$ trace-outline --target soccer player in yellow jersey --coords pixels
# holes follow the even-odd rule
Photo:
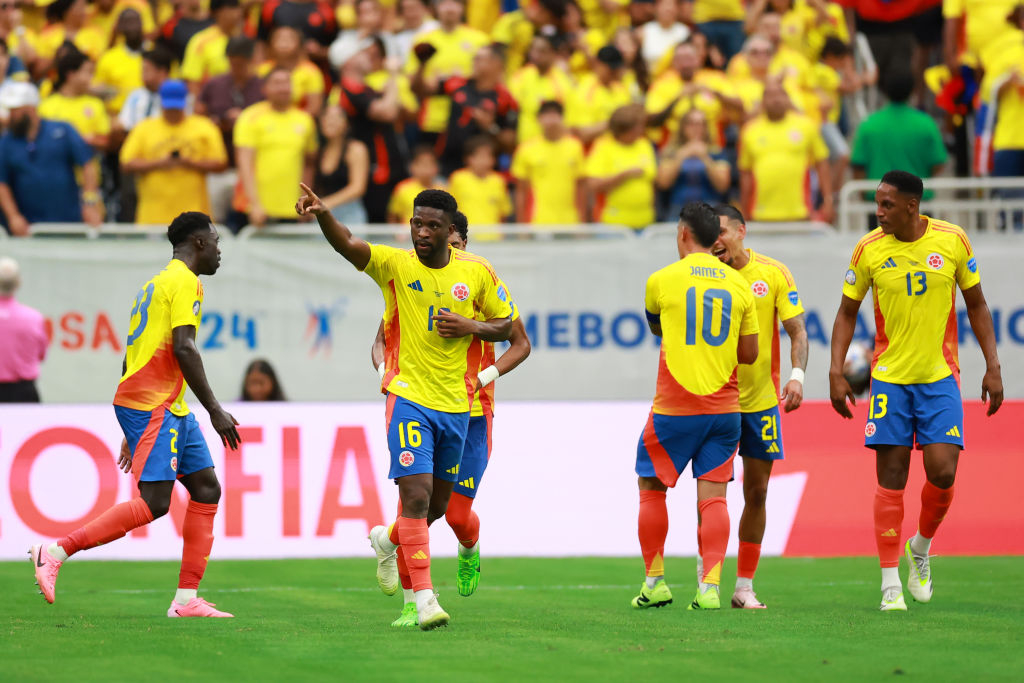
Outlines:
[[[479,518],[472,507],[490,458],[494,397],[494,380],[510,372],[525,360],[531,350],[530,341],[519,315],[519,311],[503,282],[499,284],[499,298],[504,293],[513,311],[513,325],[508,349],[496,360],[493,343],[475,339],[482,347],[477,384],[466,441],[458,471],[459,479],[455,486],[447,510],[445,518],[459,541],[458,554],[457,587],[460,595],[469,596],[475,592],[480,579]],[[396,567],[403,589],[405,603],[401,615],[391,625],[397,627],[418,627],[414,593],[402,549],[398,546]],[[371,359],[382,380],[386,371],[385,356],[386,342],[383,322],[379,328],[371,352]],[[449,236],[449,244],[456,249],[465,251],[468,243],[468,220],[461,211],[457,211],[454,220],[456,231]],[[379,527],[378,535],[387,533],[385,527]]]
[[[957,344],[956,286],[961,290],[972,329],[983,352],[987,367],[982,383],[981,399],[989,399],[987,415],[995,414],[1003,401],[1003,388],[992,319],[980,284],[979,265],[962,228],[918,213],[923,190],[921,178],[897,169],[883,175],[875,196],[879,227],[861,239],[853,252],[833,330],[831,347],[830,394],[833,407],[845,419],[853,416],[845,400],[856,401],[842,370],[853,334],[858,310],[867,291],[872,288],[877,328],[864,444],[876,451],[877,486],[874,502],[875,537],[882,570],[882,611],[907,610],[898,571],[904,496],[913,446],[920,448],[926,476],[917,534],[903,547],[909,566],[908,587],[917,602],[928,602],[932,595],[929,555],[931,542],[952,501],[956,469],[964,441]]]
[[[207,214],[186,212],[173,219],[167,233],[174,255],[168,266],[138,291],[131,313],[122,377],[113,401],[116,416],[125,435],[118,464],[124,472],[132,472],[140,495],[109,509],[90,522],[54,543],[34,545],[30,551],[37,583],[47,602],[54,603],[56,578],[63,562],[76,552],[109,543],[167,513],[175,480],[182,482],[190,496],[183,525],[183,550],[178,589],[167,613],[167,617],[232,617],[197,596],[198,585],[204,574],[213,543],[213,526],[221,491],[207,444],[183,397],[189,387],[209,413],[212,424],[225,447],[235,449],[240,441],[234,418],[221,407],[209,385],[195,340],[201,317],[204,292],[198,275],[214,275],[220,264],[219,237]]]
[[[760,332],[758,360],[753,364],[740,366],[738,375],[742,424],[739,452],[743,459],[744,508],[738,528],[739,544],[736,587],[732,599],[733,608],[765,608],[753,591],[753,580],[758,564],[766,522],[765,503],[773,462],[784,458],[779,406],[780,399],[786,412],[799,408],[803,397],[803,383],[808,351],[808,340],[804,320],[804,311],[794,279],[785,264],[743,247],[746,230],[743,214],[730,205],[720,205],[716,210],[721,223],[721,234],[711,253],[742,275],[753,294]],[[789,336],[792,372],[780,395],[780,353],[779,320]]]
[[[413,249],[406,250],[363,242],[337,221],[316,195],[303,183],[303,194],[296,206],[298,214],[315,216],[329,244],[359,270],[364,271],[381,287],[385,300],[385,374],[381,387],[388,392],[386,416],[391,463],[389,477],[396,480],[402,511],[393,527],[402,546],[414,590],[420,629],[427,630],[447,625],[450,618],[438,603],[430,578],[429,523],[445,514],[464,448],[482,349],[474,341],[474,336],[489,341],[505,341],[511,334],[513,310],[500,296],[499,279],[486,259],[450,248],[447,239],[455,230],[454,215],[458,208],[455,198],[443,190],[425,190],[416,198],[410,224]],[[378,557],[378,581],[386,595],[398,590],[392,573],[380,570],[395,563],[393,544],[381,533],[372,533],[370,538]],[[473,320],[478,312],[485,320]]]
[[[758,322],[754,299],[745,278],[712,255],[711,250],[719,238],[720,225],[713,209],[702,201],[683,205],[678,226],[677,246],[681,260],[651,274],[646,287],[646,312],[651,332],[662,339],[656,393],[651,412],[637,447],[636,468],[640,500],[638,520],[639,538],[647,576],[632,604],[636,608],[658,607],[672,602],[672,595],[664,579],[664,546],[668,528],[666,490],[674,485],[689,462],[697,487],[698,509],[698,536],[704,563],[699,589],[690,609],[720,609],[719,585],[729,534],[729,521],[725,495],[728,482],[732,479],[732,462],[741,433],[739,363],[752,364],[758,357]]]

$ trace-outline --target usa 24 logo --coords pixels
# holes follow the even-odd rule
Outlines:
[[[227,314],[214,311],[203,311],[200,326],[199,336],[202,340],[200,346],[204,350],[222,349],[235,342],[243,344],[246,348],[251,350],[258,347],[258,334],[257,321],[254,316],[243,314],[237,311]]]

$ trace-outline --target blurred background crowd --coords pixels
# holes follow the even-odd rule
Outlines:
[[[735,202],[753,221],[832,221],[837,190],[849,178],[877,178],[893,167],[927,177],[940,173],[1024,176],[1024,7],[1015,0],[568,0],[53,0],[0,0],[0,219],[11,234],[28,234],[33,223],[60,222],[166,224],[181,211],[202,210],[233,230],[297,221],[293,207],[300,180],[310,184],[346,224],[407,221],[415,194],[428,187],[449,188],[474,226],[527,223],[537,228],[599,222],[638,228],[670,219],[690,200]],[[474,240],[500,237],[482,228]]]

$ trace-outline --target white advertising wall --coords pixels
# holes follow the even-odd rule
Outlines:
[[[368,354],[382,311],[382,297],[376,285],[333,252],[324,240],[254,239],[222,242],[223,260],[219,274],[204,281],[206,296],[199,342],[214,390],[225,400],[239,397],[243,367],[254,357],[266,357],[276,367],[289,399],[305,401],[375,401],[377,381]],[[499,382],[499,399],[649,401],[654,385],[658,343],[647,329],[642,310],[647,275],[677,258],[672,235],[649,239],[599,239],[540,242],[511,241],[471,243],[472,249],[490,259],[514,293],[533,343],[533,354],[525,364]],[[41,310],[51,322],[54,340],[39,383],[44,402],[109,403],[119,376],[131,305],[139,288],[170,260],[170,245],[164,240],[106,241],[38,238],[0,242],[0,253],[20,260],[24,283],[19,299]],[[818,235],[773,237],[748,236],[747,245],[786,263],[794,274],[807,312],[810,352],[806,389],[807,398],[827,398],[828,342],[844,276],[857,236]],[[1024,237],[1012,234],[986,234],[973,237],[985,292],[995,320],[1007,397],[1024,397],[1024,360],[1024,293],[1019,276]],[[958,296],[964,395],[979,394],[984,363]],[[870,300],[861,309],[860,338],[870,339],[875,332]],[[783,375],[788,375],[788,347],[783,339]]]

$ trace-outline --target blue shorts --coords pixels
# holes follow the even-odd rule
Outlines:
[[[870,447],[889,445],[909,446],[942,443],[953,444],[963,448],[963,405],[957,380],[951,375],[943,379],[928,384],[894,384],[872,378],[868,421],[865,428],[865,446]]]
[[[637,448],[636,473],[643,477],[657,477],[665,486],[673,487],[688,463],[692,463],[693,478],[722,483],[730,481],[733,473],[732,462],[741,433],[741,421],[739,413],[712,415],[678,416],[657,415],[651,412]]]
[[[391,459],[389,478],[394,479],[409,475],[428,473],[446,481],[456,482],[459,478],[459,469],[469,423],[469,412],[449,413],[430,409],[393,394],[389,394],[387,400],[386,422],[388,443]]]
[[[777,405],[765,410],[751,413],[741,413],[742,423],[742,429],[739,448],[739,456],[769,461],[780,460],[784,457],[780,426],[780,412]]]
[[[488,464],[491,451],[492,421],[494,415],[471,416],[460,465],[458,470],[459,476],[453,491],[471,499],[475,497]]]
[[[150,481],[171,481],[214,465],[206,442],[192,413],[180,417],[163,408],[145,411],[118,406],[114,406],[116,416],[124,434],[133,457],[132,473],[137,482]]]

